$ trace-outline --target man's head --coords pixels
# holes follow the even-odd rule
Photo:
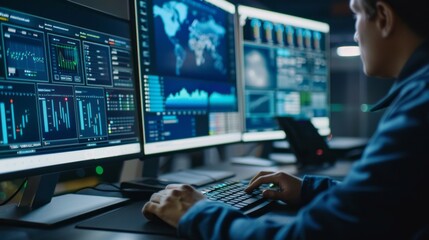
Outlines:
[[[421,37],[426,38],[429,36],[429,28],[427,23],[429,22],[429,16],[427,6],[427,2],[420,0],[383,0],[388,4],[389,4],[396,13],[404,22],[409,28]],[[376,2],[381,0],[361,0],[362,4],[366,12],[370,17],[374,17],[376,13]]]
[[[359,43],[361,50],[361,57],[364,64],[364,70],[367,75],[383,77],[396,77],[411,54],[418,45],[429,36],[429,29],[426,25],[429,19],[427,12],[425,1],[419,0],[350,0],[350,8],[354,13],[356,18],[355,29],[356,27],[355,40]]]

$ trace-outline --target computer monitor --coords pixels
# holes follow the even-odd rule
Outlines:
[[[326,136],[330,135],[329,118],[329,25],[322,22],[306,19],[275,12],[239,5],[238,8],[241,69],[241,76],[244,102],[243,103],[244,123],[243,142],[284,139],[285,135],[278,124],[276,117],[281,116],[286,116],[298,119],[310,119],[321,135]]]
[[[77,215],[82,211],[87,212],[106,205],[109,201],[100,197],[79,195],[65,195],[53,198],[51,203],[41,207],[37,207],[50,201],[55,187],[58,172],[97,164],[130,159],[141,155],[141,129],[138,111],[139,105],[138,83],[133,72],[133,53],[130,35],[131,30],[129,22],[98,11],[80,6],[65,0],[15,1],[2,1],[0,11],[0,180],[34,176],[28,179],[28,186],[20,204],[29,203],[26,208],[38,208],[33,211],[20,210],[14,206],[0,208],[0,216],[1,220],[30,222],[47,220],[44,224],[52,224]],[[48,213],[39,211],[49,209]],[[43,182],[46,178],[48,183]]]
[[[237,142],[241,140],[240,115],[238,105],[234,18],[235,6],[223,0],[135,0],[134,20],[136,25],[138,60],[141,83],[143,130],[144,141],[143,148],[146,156]]]

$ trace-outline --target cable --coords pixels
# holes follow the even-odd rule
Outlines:
[[[93,186],[85,187],[75,190],[74,191],[74,192],[78,192],[87,189],[92,189],[97,191],[108,192],[116,192],[121,193],[121,191],[122,189],[114,184],[107,182],[101,182],[96,185],[98,186]],[[112,187],[116,189],[101,189],[96,187],[101,185],[107,185]]]
[[[116,189],[121,190],[121,188],[120,187],[115,185],[115,184],[108,182],[102,182],[97,185],[102,185],[103,184],[111,186]]]
[[[103,192],[113,192],[118,193],[122,193],[125,192],[119,189],[114,190],[104,189],[100,189],[96,187],[86,187],[88,188],[84,188],[80,190],[89,189],[90,189]]]
[[[8,203],[15,197],[27,182],[28,179],[26,177],[24,180],[15,192],[7,199],[1,203],[0,202],[0,206],[6,205]]]
[[[150,198],[151,196],[155,191],[146,189],[131,188],[129,189],[121,189],[116,186],[113,186],[118,189],[102,189],[95,187],[87,187],[80,189],[82,190],[89,189],[101,192],[117,193],[121,194],[121,197],[125,197],[131,199],[146,200]]]

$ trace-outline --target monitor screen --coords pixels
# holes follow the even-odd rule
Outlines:
[[[85,163],[96,161],[124,158],[141,153],[140,132],[138,110],[138,93],[135,89],[138,85],[134,78],[130,32],[130,27],[127,21],[96,11],[77,6],[66,1],[29,1],[25,3],[14,1],[5,1],[0,8],[0,173],[1,177],[10,175],[14,177],[20,174],[45,174],[50,166],[53,170],[63,170],[70,169],[71,165],[81,167]]]
[[[135,0],[134,5],[134,17],[138,47],[138,59],[141,83],[144,145],[144,155],[156,154],[236,142],[241,140],[241,134],[240,115],[238,105],[237,89],[234,12],[235,6],[223,0]]]
[[[240,29],[241,75],[243,90],[243,100],[244,125],[243,142],[254,141],[284,139],[286,134],[281,130],[276,120],[276,116],[287,116],[299,119],[310,119],[321,135],[326,136],[330,134],[328,105],[329,99],[329,47],[328,42],[329,26],[325,23],[245,6],[238,6],[238,14]]]

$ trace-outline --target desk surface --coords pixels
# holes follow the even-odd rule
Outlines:
[[[118,231],[98,230],[77,228],[76,226],[87,220],[92,219],[102,214],[111,213],[105,210],[103,213],[93,214],[84,216],[76,220],[51,228],[37,228],[10,226],[4,225],[0,226],[0,239],[4,240],[21,239],[59,239],[63,240],[74,239],[125,239],[129,240],[138,239],[175,239],[175,237],[164,235],[159,235]],[[236,173],[235,179],[244,179],[252,176],[261,170],[270,171],[283,171],[294,174],[302,175],[295,166],[258,167],[254,166],[237,165],[233,165],[229,163],[223,163],[209,168],[219,170],[228,170]],[[340,178],[346,175],[351,166],[352,162],[346,161],[338,161],[334,166],[328,169],[322,170],[314,173],[321,175],[326,175]],[[272,211],[259,217],[261,218],[280,219],[286,222],[291,220],[294,213],[290,210],[285,210],[281,208],[274,208]],[[131,204],[135,204],[143,206],[143,201],[139,202],[131,202],[124,206],[109,211],[120,211],[127,208],[129,209]],[[132,218],[128,218],[124,221],[132,221]]]

